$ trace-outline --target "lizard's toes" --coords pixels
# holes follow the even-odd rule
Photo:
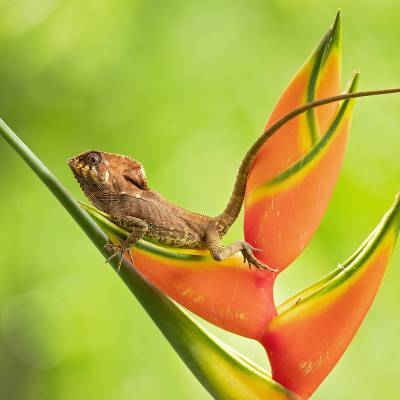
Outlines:
[[[119,256],[119,259],[117,267],[117,270],[119,273],[122,262],[124,253],[127,252],[129,256],[132,263],[133,265],[134,263],[132,253],[130,247],[120,246],[114,245],[113,243],[109,242],[104,247],[104,248],[108,253],[112,254],[107,258],[106,263],[111,261],[115,257]]]
[[[111,255],[106,259],[105,263],[107,263],[117,256],[120,255],[120,259],[118,265],[118,271],[122,262],[123,250],[119,247],[110,242],[104,246],[104,249],[109,253],[111,253]]]
[[[257,268],[261,270],[267,270],[271,272],[277,272],[280,270],[272,268],[264,264],[255,258],[255,257],[252,252],[253,247],[246,242],[244,242],[242,252],[244,259],[245,262],[246,260],[249,264],[249,268],[253,265]]]
[[[252,255],[252,264],[256,266],[259,269],[263,270],[267,270],[271,272],[279,272],[279,269],[277,269],[270,267],[267,265],[263,263],[258,260]]]
[[[112,254],[111,255],[111,256],[106,259],[105,263],[108,263],[109,262],[118,255],[121,253],[119,252],[121,251],[117,250]]]

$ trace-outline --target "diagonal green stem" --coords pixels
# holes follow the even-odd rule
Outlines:
[[[180,308],[140,275],[128,261],[124,259],[119,276],[139,301],[170,343],[197,378],[215,399],[297,399],[295,395],[271,379],[267,374],[240,355],[229,349],[206,331]],[[103,247],[107,240],[106,236],[86,212],[79,205],[66,190],[58,180],[40,160],[15,134],[0,118],[0,133],[10,145],[26,162],[55,196],[75,220],[103,255],[106,255]],[[113,260],[112,265],[116,269],[117,261]]]

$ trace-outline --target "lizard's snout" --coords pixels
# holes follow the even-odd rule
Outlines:
[[[68,164],[71,168],[78,167],[78,166],[81,162],[81,160],[79,156],[74,156],[76,157],[73,157],[69,159],[68,160]]]
[[[68,164],[70,167],[76,164],[77,162],[77,158],[75,157],[73,157],[67,160]]]
[[[78,173],[81,167],[82,167],[80,158],[78,157],[73,157],[69,159],[68,160],[68,164],[71,169],[74,173]]]

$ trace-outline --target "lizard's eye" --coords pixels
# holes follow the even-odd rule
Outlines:
[[[86,158],[87,163],[94,166],[98,165],[101,161],[101,157],[100,154],[96,153],[90,153]]]

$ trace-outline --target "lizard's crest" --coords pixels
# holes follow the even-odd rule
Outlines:
[[[103,152],[95,150],[90,150],[70,159],[68,163],[82,189],[85,194],[94,205],[105,212],[109,212],[111,202],[117,200],[120,193],[125,193],[134,195],[144,190],[149,190],[144,170],[142,164],[130,157],[116,154]]]

